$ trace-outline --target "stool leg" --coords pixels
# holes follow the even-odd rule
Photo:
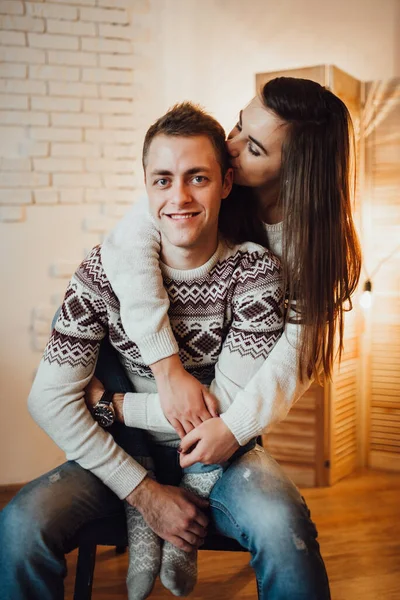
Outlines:
[[[73,600],[91,600],[94,569],[95,568],[96,552],[97,547],[96,544],[88,543],[90,544],[82,544],[79,546],[78,557],[76,568],[76,572],[74,594]]]

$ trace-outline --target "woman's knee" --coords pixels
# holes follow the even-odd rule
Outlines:
[[[215,508],[216,520],[230,520],[233,527],[245,534],[248,538],[270,540],[277,539],[294,539],[307,536],[316,537],[316,530],[311,520],[307,506],[297,489],[275,461],[262,449],[258,447],[242,457],[228,469],[214,487],[211,496],[211,505]]]
[[[258,446],[242,456],[225,471],[221,479],[215,486],[213,495],[228,499],[233,495],[241,505],[250,501],[252,505],[260,500],[264,503],[271,503],[272,506],[301,503],[302,499],[296,487],[273,458],[262,448]]]

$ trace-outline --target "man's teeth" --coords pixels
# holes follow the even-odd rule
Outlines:
[[[176,220],[187,219],[192,217],[195,216],[196,213],[189,213],[187,214],[173,214],[169,215],[169,217]]]

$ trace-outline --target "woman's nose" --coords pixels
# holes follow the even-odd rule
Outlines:
[[[236,137],[232,137],[229,139],[227,139],[227,146],[228,152],[232,159],[238,157],[240,152]]]

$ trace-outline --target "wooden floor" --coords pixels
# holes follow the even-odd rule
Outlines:
[[[318,529],[322,554],[326,564],[331,585],[332,600],[400,600],[400,474],[369,471],[363,471],[337,484],[332,488],[302,489]],[[243,553],[221,553],[204,551],[199,554],[199,581],[194,593],[189,597],[193,600],[255,600],[257,596],[254,575],[248,564],[250,555]],[[126,598],[124,580],[127,567],[127,555],[115,556],[115,550],[108,548],[99,548],[95,574],[93,600],[121,600]],[[72,600],[76,557],[75,552],[68,556],[69,574],[66,583],[66,600]],[[158,581],[151,596],[152,600],[174,598]]]

